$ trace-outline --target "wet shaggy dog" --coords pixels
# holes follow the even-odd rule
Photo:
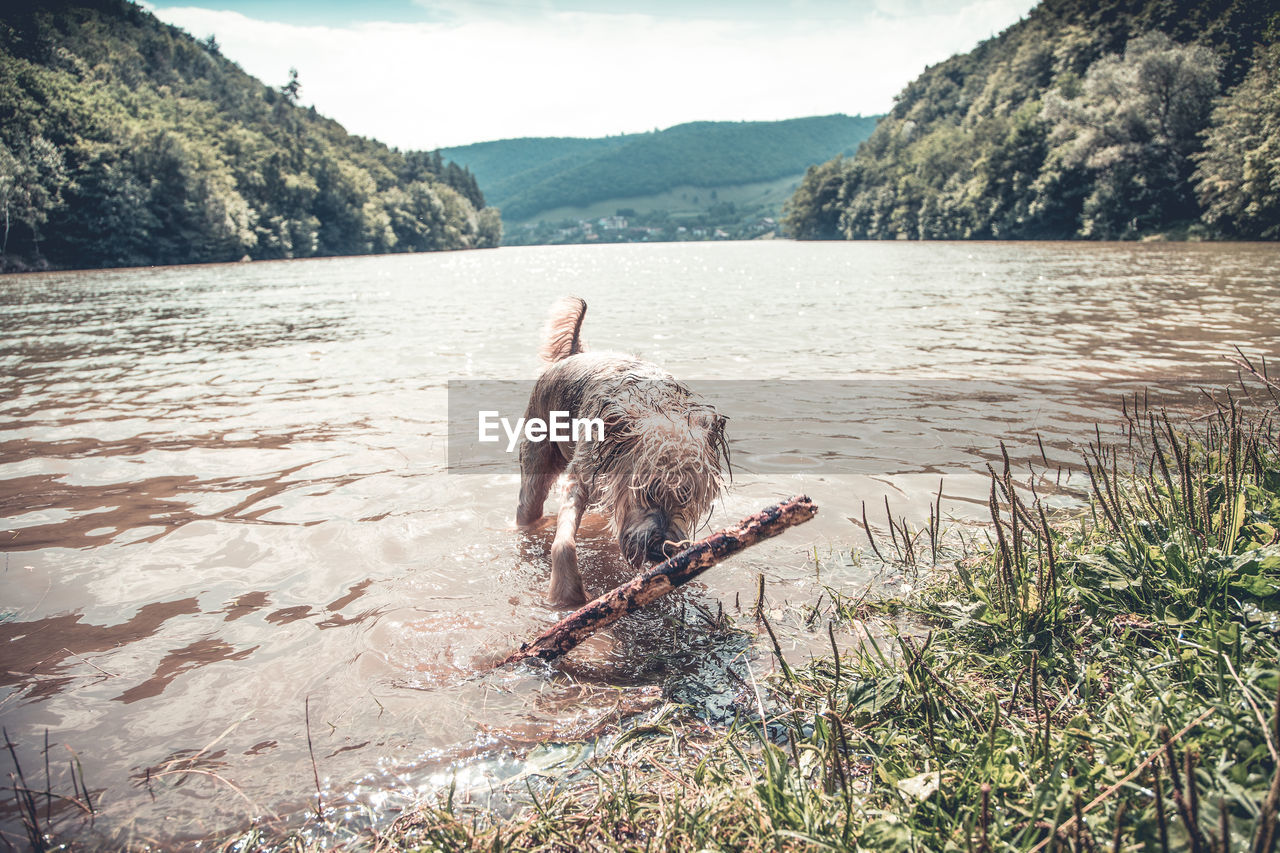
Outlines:
[[[623,353],[587,352],[580,333],[587,305],[581,298],[566,298],[552,308],[540,355],[546,364],[533,389],[525,416],[550,422],[552,412],[567,412],[572,419],[600,419],[604,425],[603,440],[562,442],[521,440],[521,485],[516,523],[526,528],[541,519],[548,492],[562,473],[567,477],[551,552],[552,569],[548,599],[554,606],[576,606],[587,600],[577,564],[576,535],[583,512],[595,505],[607,513],[622,556],[637,570],[648,560],[661,561],[695,530],[724,488],[724,475],[731,470],[724,418],[663,369]]]

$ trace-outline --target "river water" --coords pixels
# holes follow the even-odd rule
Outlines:
[[[1098,418],[1114,417],[1117,394],[1163,383],[1229,381],[1233,346],[1270,357],[1280,354],[1280,249],[1266,245],[794,243],[779,242],[505,248],[493,251],[9,276],[0,283],[0,495],[4,590],[0,606],[0,717],[30,786],[43,790],[46,731],[54,791],[74,795],[68,760],[74,753],[95,805],[95,837],[170,842],[231,830],[265,814],[300,814],[315,796],[311,752],[329,795],[372,804],[429,793],[461,772],[465,784],[499,784],[535,744],[593,736],[632,710],[653,704],[699,641],[693,611],[747,610],[763,573],[770,604],[813,602],[826,586],[854,595],[874,578],[860,525],[862,503],[882,526],[885,508],[921,524],[943,477],[943,513],[959,521],[979,515],[1001,437],[1017,458],[1057,467]],[[538,332],[551,301],[571,292],[591,303],[584,333],[592,347],[632,351],[721,394],[770,399],[773,411],[730,418],[735,482],[710,522],[713,528],[788,495],[807,491],[822,508],[818,518],[715,569],[652,615],[636,615],[556,667],[483,675],[482,668],[557,617],[543,602],[549,530],[522,537],[513,528],[518,472],[511,466],[451,472],[447,424],[449,380],[526,379],[537,371]],[[587,518],[579,548],[590,594],[628,578],[598,518]],[[78,807],[52,803],[53,823],[76,832]],[[23,838],[13,798],[0,805],[4,832]],[[783,635],[789,650],[810,642],[794,624]],[[1044,434],[1049,465],[1034,442]]]

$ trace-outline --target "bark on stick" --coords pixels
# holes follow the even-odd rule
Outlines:
[[[806,496],[797,496],[752,515],[733,526],[715,533],[695,543],[627,583],[601,596],[563,618],[549,629],[499,663],[498,667],[530,658],[550,660],[565,654],[586,638],[631,612],[646,605],[692,579],[717,563],[758,542],[777,535],[792,526],[810,520],[817,512],[817,506]]]

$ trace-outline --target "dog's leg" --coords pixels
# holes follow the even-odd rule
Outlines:
[[[555,606],[578,606],[586,602],[585,589],[577,566],[576,547],[576,535],[581,518],[588,502],[588,494],[571,469],[566,486],[566,492],[558,515],[555,535],[551,550],[552,567],[548,597],[550,603]]]
[[[530,526],[542,518],[545,502],[552,486],[564,469],[566,464],[563,458],[550,442],[537,443],[525,441],[521,446],[520,454],[521,468],[521,485],[516,517],[517,524],[523,527]]]

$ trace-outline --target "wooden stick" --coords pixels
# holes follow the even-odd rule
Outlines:
[[[563,618],[553,626],[497,664],[495,668],[535,657],[550,660],[565,654],[586,638],[631,612],[653,601],[692,579],[722,560],[760,541],[778,535],[791,526],[810,520],[817,512],[817,506],[806,496],[797,496],[748,517],[734,526],[710,535],[628,582],[601,596]]]

